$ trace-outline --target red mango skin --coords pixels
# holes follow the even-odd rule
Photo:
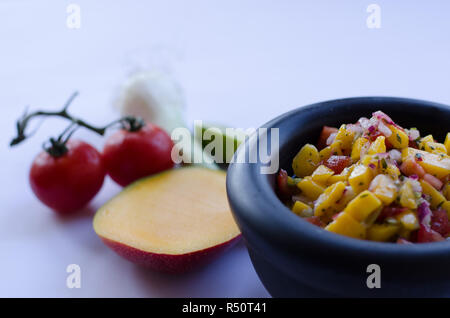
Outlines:
[[[237,243],[241,237],[241,233],[235,237],[221,244],[197,251],[189,253],[177,255],[169,254],[159,254],[143,251],[109,239],[101,237],[102,241],[110,248],[119,255],[128,260],[138,265],[146,267],[155,271],[171,274],[182,274],[190,271],[213,260],[214,259],[223,252]]]

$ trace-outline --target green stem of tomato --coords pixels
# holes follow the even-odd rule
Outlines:
[[[92,131],[102,136],[105,134],[106,130],[119,123],[121,128],[133,132],[139,131],[146,123],[140,118],[128,116],[118,119],[103,127],[96,127],[79,118],[75,117],[68,113],[68,108],[73,101],[78,96],[78,92],[74,92],[66,102],[62,110],[53,112],[51,111],[36,111],[29,114],[25,113],[16,123],[17,135],[10,143],[10,146],[14,146],[20,143],[26,139],[32,136],[34,132],[29,135],[25,135],[25,131],[31,119],[38,117],[57,117],[64,118],[71,121],[71,125],[56,139],[50,139],[50,146],[43,148],[52,155],[59,156],[65,153],[67,149],[65,145],[75,130],[79,127],[83,127]],[[72,128],[74,125],[75,127],[69,135],[63,140],[63,136],[67,133],[68,129]]]

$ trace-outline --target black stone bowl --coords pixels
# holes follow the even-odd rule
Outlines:
[[[277,297],[450,297],[450,241],[419,244],[404,244],[382,243],[355,239],[328,232],[305,221],[291,212],[278,198],[274,190],[276,174],[261,174],[262,163],[231,163],[227,175],[227,194],[234,217],[242,233],[255,269],[264,285],[272,296]],[[423,135],[431,133],[441,143],[450,129],[450,108],[445,105],[419,100],[385,97],[363,97],[328,101],[302,107],[277,117],[262,127],[279,128],[279,151],[280,167],[292,174],[291,161],[304,143],[316,143],[323,125],[338,126],[343,123],[356,122],[361,116],[370,117],[373,111],[382,110],[402,127],[417,127]],[[238,149],[234,159],[240,162],[256,151],[257,138],[254,134]],[[366,281],[375,282],[372,269],[368,270],[369,264],[378,264],[380,269],[380,288],[369,288]],[[275,148],[270,157],[275,158]]]

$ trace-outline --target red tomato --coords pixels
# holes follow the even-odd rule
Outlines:
[[[424,169],[413,159],[412,158],[408,158],[401,164],[400,168],[401,172],[408,176],[415,175],[416,175],[422,178],[426,173]]]
[[[106,169],[111,178],[120,185],[125,186],[143,177],[151,175],[173,167],[174,164],[171,157],[171,152],[174,145],[170,137],[164,130],[153,124],[148,124],[137,131],[119,130],[108,138],[105,144],[103,152],[103,157]]]
[[[348,167],[351,163],[351,158],[348,156],[337,156],[333,155],[324,162],[322,163],[326,166],[332,170],[337,174],[340,174],[344,168]]]
[[[409,144],[408,147],[416,149],[418,149],[418,147],[417,142],[413,140],[409,140]]]
[[[46,205],[56,211],[64,214],[77,211],[86,205],[97,193],[100,189],[103,183],[105,175],[105,170],[102,161],[101,154],[92,146],[82,141],[76,140],[69,140],[66,146],[68,150],[63,156],[55,157],[44,151],[39,154],[35,159],[32,165],[29,176],[31,187],[36,196]]]
[[[450,233],[450,224],[447,215],[446,211],[442,209],[438,209],[438,210],[433,211],[433,214],[431,218],[431,229],[445,237],[446,236]]]
[[[432,229],[422,224],[420,224],[420,229],[418,230],[417,237],[417,242],[420,243],[434,242],[441,241],[445,240],[441,235]]]
[[[311,216],[313,217],[309,217],[305,218],[306,221],[314,225],[321,227],[325,227],[325,225],[320,219],[320,218],[316,216]]]
[[[334,127],[324,126],[323,127],[317,144],[319,151],[327,146],[326,142],[329,136],[333,133],[337,133],[338,131],[338,129]]]
[[[282,196],[284,198],[288,197],[292,194],[290,190],[289,192],[288,180],[288,175],[286,171],[282,169],[281,168],[277,176],[277,181],[278,191],[281,197]]]
[[[423,180],[427,182],[431,185],[436,189],[437,189],[439,192],[443,185],[443,182],[439,179],[430,174],[426,173],[423,176]]]
[[[408,209],[403,207],[397,206],[392,205],[390,206],[385,206],[380,213],[377,219],[378,221],[382,221],[387,218],[389,217],[393,217],[407,210]]]

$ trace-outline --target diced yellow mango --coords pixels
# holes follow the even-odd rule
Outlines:
[[[370,191],[374,193],[377,197],[379,199],[386,205],[390,205],[395,199],[397,195],[397,188],[394,182],[390,177],[386,175],[380,174],[375,177],[372,181],[370,185]]]
[[[312,200],[316,200],[324,191],[325,189],[320,185],[313,181],[311,177],[309,177],[311,176],[303,178],[298,184],[297,182],[297,186],[302,192],[302,194]]]
[[[310,144],[305,144],[301,149],[294,158],[292,163],[292,167],[295,175],[299,177],[309,176],[315,169],[317,165],[320,160],[319,153],[316,147]]]
[[[411,231],[415,230],[419,228],[419,224],[418,219],[415,212],[411,211],[412,210],[408,210],[406,211],[401,213],[395,217],[400,223],[404,229],[408,230],[406,231]]]
[[[302,179],[300,178],[295,178],[288,176],[287,179],[287,184],[290,186],[296,186],[296,184]]]
[[[422,188],[422,192],[427,195],[430,196],[430,202],[431,208],[435,209],[446,201],[446,198],[437,190],[431,185],[427,182],[423,180],[419,180]]]
[[[378,166],[378,159],[374,158],[376,157],[379,158],[375,155],[370,155],[366,154],[361,158],[360,163],[361,163],[366,166],[370,166],[368,165],[373,164],[376,166]]]
[[[352,148],[352,144],[354,137],[354,132],[346,129],[346,125],[344,123],[339,129],[335,138],[335,139],[332,144],[333,149],[333,145],[341,150],[343,154],[348,155],[350,152]]]
[[[438,154],[443,154],[447,155],[447,150],[444,144],[439,143],[435,142],[426,142],[424,146],[424,150],[431,153]]]
[[[388,125],[388,128],[391,130],[392,134],[387,139],[392,145],[394,148],[401,149],[408,147],[409,142],[409,138],[407,134],[402,130],[393,125]]]
[[[440,179],[444,178],[450,174],[450,158],[448,155],[440,154],[434,154],[424,151],[409,147],[402,150],[402,160],[405,161],[409,157],[413,157],[418,158],[417,163],[428,173]]]
[[[381,153],[385,153],[386,152],[385,137],[383,136],[378,136],[374,142],[373,142],[369,148],[368,153],[370,155]]]
[[[359,193],[367,189],[368,189],[370,183],[373,177],[372,172],[367,166],[361,165],[357,165],[353,170],[348,179],[348,181],[351,186],[356,193]]]
[[[313,173],[312,176],[312,180],[322,185],[324,185],[326,184],[328,179],[334,174],[334,171],[324,165],[320,165]]]
[[[335,143],[322,149],[319,153],[320,160],[326,160],[333,155],[341,155],[343,154],[340,148],[339,142],[337,143]]]
[[[414,157],[415,153],[416,153],[417,149],[409,147],[408,147],[406,148],[405,148],[401,151],[402,159],[403,163],[408,157]]]
[[[366,235],[366,227],[362,224],[344,212],[341,212],[336,218],[336,219],[325,227],[325,230],[339,234],[351,237],[360,239],[364,239]]]
[[[418,143],[419,149],[424,150],[425,150],[425,147],[426,143],[430,142],[434,142],[434,139],[432,135],[430,134],[420,139]]]
[[[401,187],[399,192],[400,200],[399,202],[401,206],[411,209],[415,209],[417,208],[417,204],[415,196],[411,182],[408,179]]]
[[[313,210],[310,206],[305,203],[300,201],[296,201],[293,206],[292,209],[293,212],[298,215],[302,217],[309,217],[313,215]]]
[[[450,184],[448,181],[447,183],[444,187],[443,189],[443,193],[447,200],[450,200]]]
[[[363,148],[363,147],[367,145],[367,147],[369,142],[366,138],[362,137],[359,137],[354,143],[352,147],[351,158],[353,162],[357,162],[360,158],[361,151]]]
[[[368,228],[367,231],[367,239],[374,241],[384,242],[388,241],[394,237],[397,233],[399,229],[399,226],[395,224],[374,224]]]
[[[440,153],[447,154],[447,150],[445,145],[440,143],[435,142],[433,136],[430,134],[425,137],[421,138],[419,142],[418,143],[419,149],[423,150],[421,151],[426,151],[431,153],[440,154]]]
[[[386,169],[382,168],[381,173],[383,173],[389,175],[392,179],[396,180],[401,174],[400,170],[399,169],[396,165],[392,164],[388,164]]]
[[[450,132],[448,132],[445,139],[444,144],[447,150],[447,155],[449,155],[450,157]]]
[[[342,196],[346,187],[344,182],[338,182],[328,187],[318,198],[315,203],[314,212],[314,216],[330,215],[339,212],[336,208],[338,202]]]
[[[357,196],[350,202],[348,204],[344,210],[344,212],[351,216],[359,222],[365,222],[365,224],[372,224],[379,214],[382,203],[374,194],[366,190]]]
[[[344,168],[342,172],[339,174],[332,175],[327,181],[328,186],[337,182],[343,181],[347,181],[348,178],[350,174],[350,169],[348,168]]]

